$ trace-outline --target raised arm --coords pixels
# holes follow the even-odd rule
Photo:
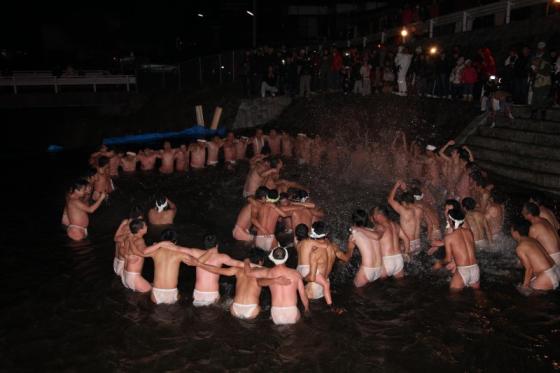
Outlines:
[[[251,267],[250,262],[247,258],[243,264],[244,273],[246,276],[255,278],[259,279],[266,278],[271,278],[270,275],[270,269],[261,267],[255,268]]]
[[[403,209],[402,205],[398,202],[395,200],[396,193],[399,188],[403,183],[402,181],[398,180],[393,187],[387,199],[387,200],[389,204],[397,213],[401,214],[403,210]]]
[[[199,267],[209,272],[219,275],[228,276],[232,276],[236,275],[236,274],[239,269],[234,267],[227,268],[223,268],[210,265],[201,262],[196,258],[191,256],[182,261],[186,263],[187,265]]]
[[[114,242],[120,242],[122,243],[125,239],[127,235],[127,231],[126,228],[129,223],[129,219],[124,219],[119,226],[114,236]]]
[[[465,145],[463,145],[462,148],[467,152],[469,156],[469,160],[470,162],[474,162],[474,157],[471,150],[470,149],[470,148]]]
[[[449,140],[438,152],[439,156],[442,158],[447,161],[451,160],[452,159],[445,154],[445,153],[448,147],[454,145],[455,143],[455,141],[453,140]]]

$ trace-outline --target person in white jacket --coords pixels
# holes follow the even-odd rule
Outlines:
[[[397,53],[394,61],[398,71],[397,81],[398,85],[398,94],[404,97],[407,93],[407,89],[406,76],[411,63],[412,56],[409,52],[408,49],[403,46],[399,46],[398,49],[398,53]]]
[[[455,66],[452,70],[450,75],[451,91],[453,99],[457,99],[463,94],[462,85],[462,73],[465,66],[464,61],[465,63],[464,57],[459,57]]]

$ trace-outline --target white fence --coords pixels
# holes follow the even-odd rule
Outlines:
[[[122,86],[126,87],[126,91],[130,92],[131,85],[137,88],[137,83],[136,76],[130,75],[108,75],[107,72],[100,70],[93,70],[91,71],[86,71],[84,75],[62,75],[58,77],[53,75],[48,71],[14,71],[13,75],[8,77],[0,76],[0,87],[12,87],[13,94],[18,94],[18,87],[52,87],[54,93],[58,93],[66,86],[78,86],[91,87],[93,92],[97,92],[97,86]]]

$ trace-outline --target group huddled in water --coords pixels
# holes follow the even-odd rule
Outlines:
[[[128,218],[123,220],[115,234],[114,270],[126,288],[138,292],[151,292],[151,300],[157,304],[172,304],[178,300],[177,283],[181,264],[197,267],[192,300],[195,307],[212,305],[220,299],[219,276],[236,276],[235,295],[230,309],[233,316],[243,319],[254,319],[260,312],[259,300],[262,287],[269,287],[271,295],[271,316],[275,324],[293,324],[300,319],[299,300],[309,312],[309,299],[323,299],[337,314],[344,310],[333,305],[329,277],[336,261],[349,262],[355,250],[359,250],[361,262],[353,281],[356,288],[391,277],[398,279],[405,277],[405,264],[419,260],[417,255],[423,252],[432,258],[434,270],[451,272],[450,289],[480,288],[480,270],[476,255],[479,250],[492,250],[504,237],[504,198],[488,180],[486,173],[476,165],[471,151],[450,141],[440,148],[414,141],[409,145],[403,132],[398,131],[390,148],[392,171],[397,179],[384,202],[367,210],[357,209],[351,213],[351,226],[345,248],[331,240],[328,225],[324,222],[325,213],[310,197],[310,190],[297,182],[281,178],[285,160],[295,158],[300,165],[321,166],[323,159],[334,163],[338,154],[333,144],[317,136],[313,138],[302,133],[295,137],[272,130],[266,136],[260,128],[252,138],[237,138],[230,131],[224,139],[216,137],[209,141],[201,140],[175,149],[166,141],[162,150],[144,149],[138,152],[117,153],[103,146],[90,157],[91,169],[84,178],[75,182],[68,191],[62,222],[69,238],[79,241],[87,237],[88,218],[115,189],[112,179],[118,177],[120,167],[124,173],[136,171],[139,162],[142,171],[152,171],[160,159],[159,173],[166,174],[217,165],[221,147],[227,169],[234,170],[239,161],[249,161],[249,170],[241,197],[246,201],[233,226],[232,235],[235,240],[246,244],[246,258],[241,262],[221,252],[217,236],[209,233],[203,237],[203,248],[190,248],[177,245],[177,232],[170,228],[163,230],[159,241],[148,247],[144,240],[149,225],[159,226],[172,224],[178,207],[164,195],[157,195],[145,221],[141,208],[133,208]],[[559,223],[553,212],[536,196],[525,203],[519,217],[513,217],[509,233],[517,243],[516,252],[524,269],[523,282],[518,286],[521,293],[542,292],[557,289],[560,279],[560,252]],[[148,256],[154,261],[154,276],[152,284],[142,277],[143,262]],[[359,145],[349,156],[357,164],[367,150]],[[287,267],[288,256],[297,253],[297,268]],[[245,157],[250,146],[254,155],[249,159]]]

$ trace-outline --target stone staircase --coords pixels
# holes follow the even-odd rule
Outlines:
[[[529,118],[531,113],[529,107],[513,107],[513,114],[515,118],[512,123],[500,113],[497,115],[495,128],[490,128],[479,118],[460,141],[469,146],[472,150],[478,164],[494,176],[531,189],[536,189],[560,195],[560,109],[551,109],[547,111],[545,120],[534,120]]]

